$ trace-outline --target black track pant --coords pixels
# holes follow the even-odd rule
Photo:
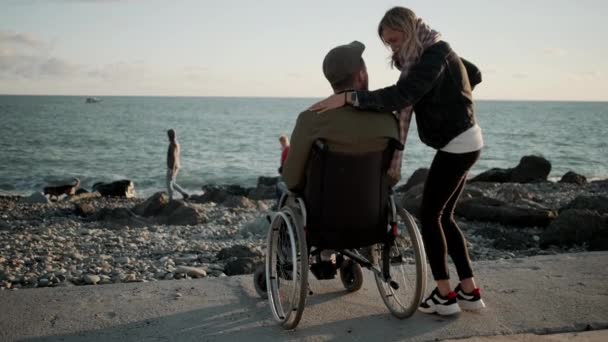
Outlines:
[[[453,215],[456,203],[464,187],[468,172],[479,157],[481,151],[459,154],[438,151],[435,156],[430,168],[424,189],[420,217],[421,215],[422,236],[434,279],[439,280],[449,279],[447,260],[448,252],[455,264],[460,280],[473,277],[470,261],[464,236],[455,221]]]

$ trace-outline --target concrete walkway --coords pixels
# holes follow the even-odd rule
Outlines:
[[[273,322],[267,303],[256,296],[250,276],[96,286],[51,288],[0,292],[0,340],[57,341],[124,341],[139,340],[162,341],[324,341],[328,340],[383,341],[427,341],[472,338],[468,341],[480,341],[496,335],[491,341],[566,341],[608,341],[606,331],[561,335],[546,335],[553,334],[608,329],[608,252],[567,254],[500,261],[475,262],[474,267],[488,308],[480,313],[466,312],[452,319],[418,313],[409,319],[399,320],[391,316],[381,300],[371,274],[367,271],[363,290],[346,295],[339,280],[310,282],[315,294],[309,297],[302,321],[295,331],[285,331]],[[544,335],[518,335],[514,334],[540,334]]]

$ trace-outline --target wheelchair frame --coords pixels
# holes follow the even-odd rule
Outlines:
[[[264,280],[270,306],[274,319],[286,329],[292,329],[297,326],[303,314],[306,296],[309,291],[308,281],[309,259],[324,250],[318,248],[311,252],[311,246],[307,245],[305,228],[307,219],[306,207],[303,199],[290,192],[283,195],[278,204],[278,212],[271,217],[267,239],[267,250],[263,272],[264,278],[256,271],[254,278],[256,289],[264,297],[258,281]],[[401,319],[411,316],[416,310],[422,299],[426,284],[426,258],[421,237],[415,222],[409,213],[404,209],[397,210],[392,193],[389,197],[389,224],[387,228],[388,242],[369,245],[371,260],[369,260],[354,249],[341,249],[335,251],[342,258],[346,256],[356,264],[352,267],[364,267],[373,273],[383,301],[393,315]],[[398,233],[397,217],[400,217],[409,235],[414,254],[416,269],[415,291],[409,303],[401,303],[395,293],[400,287],[399,283],[393,280],[390,269],[392,263],[402,265],[404,261],[402,252],[396,244]],[[284,300],[290,302],[285,306],[281,299],[280,286],[281,278],[285,282],[293,282],[293,292]],[[289,250],[284,245],[278,246],[282,227],[287,230]],[[291,256],[292,263],[280,264],[286,256]],[[380,255],[374,250],[374,246],[382,246]],[[293,199],[293,205],[285,205],[289,198]],[[391,256],[394,247],[398,250],[398,255]]]

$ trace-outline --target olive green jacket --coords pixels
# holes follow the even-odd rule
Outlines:
[[[282,175],[288,189],[298,191],[305,185],[305,172],[311,149],[316,139],[323,138],[331,151],[347,153],[364,153],[384,150],[388,145],[389,139],[398,139],[398,121],[392,113],[383,113],[362,111],[349,106],[346,106],[319,114],[315,112],[305,111],[299,115],[291,137],[289,154],[283,166]]]

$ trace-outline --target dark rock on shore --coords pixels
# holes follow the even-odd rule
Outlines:
[[[559,210],[561,211],[559,212],[571,209],[586,209],[590,210],[595,211],[601,214],[608,214],[608,196],[603,196],[599,195],[595,196],[590,196],[585,195],[574,198],[575,199]]]
[[[258,181],[256,188],[250,189],[248,192],[247,197],[254,200],[261,200],[272,199],[276,198],[276,186],[279,180],[279,177],[271,177],[259,176]]]
[[[207,222],[207,218],[203,213],[199,213],[195,207],[180,200],[172,200],[163,207],[159,214],[155,218],[158,223],[172,225],[195,225]]]
[[[496,222],[506,225],[522,227],[541,226],[541,227],[548,226],[557,215],[556,211],[520,206],[512,205],[497,199],[484,197],[466,200],[458,204],[456,208],[456,214],[471,220],[491,222]]]
[[[131,198],[135,197],[135,191],[133,182],[129,180],[120,180],[114,182],[108,183],[104,183],[100,182],[93,184],[92,190],[98,192],[103,196],[109,196],[120,197]]]
[[[587,180],[585,176],[576,173],[572,171],[570,171],[565,174],[562,177],[559,181],[559,183],[569,183],[581,185],[587,184]]]
[[[540,246],[545,248],[551,245],[567,246],[587,244],[590,250],[608,250],[608,215],[602,215],[594,211],[582,209],[568,209],[560,214],[558,218],[545,230],[541,237]]]
[[[512,170],[511,177],[511,182],[522,183],[527,183],[547,181],[547,178],[551,170],[551,163],[546,159],[540,156],[523,156],[518,165]]]
[[[163,192],[157,192],[142,203],[138,204],[133,208],[133,212],[140,216],[147,217],[155,216],[159,215],[162,210],[169,202],[167,194]]]
[[[412,188],[413,187],[420,184],[424,184],[428,175],[429,168],[420,168],[416,170],[415,170],[405,184],[396,188],[394,192],[405,192]]]
[[[494,168],[480,174],[473,178],[470,182],[494,182],[503,183],[507,182],[522,183],[530,183],[547,181],[547,178],[551,170],[551,163],[543,157],[537,156],[523,156],[516,167],[508,169]]]
[[[138,227],[145,226],[152,223],[144,218],[137,215],[131,210],[127,208],[104,208],[99,211],[89,218],[90,221],[104,221],[107,223],[111,224],[116,228],[127,226]]]
[[[78,215],[82,217],[86,217],[94,215],[96,213],[96,209],[92,204],[87,202],[82,202],[84,203],[76,203],[75,206],[75,211],[76,215]]]
[[[244,258],[240,259],[230,260],[226,265],[224,269],[224,273],[229,276],[238,275],[249,274],[254,273],[257,266],[263,263],[263,260],[259,258]]]
[[[260,186],[260,185],[267,186],[276,186],[279,180],[279,177],[273,177],[262,176],[258,177],[257,185]]]
[[[493,168],[492,169],[485,171],[471,179],[470,182],[488,182],[505,183],[510,181],[511,173],[511,169]]]
[[[224,260],[232,257],[241,258],[251,258],[260,257],[263,255],[257,250],[246,246],[240,245],[236,245],[231,247],[222,249],[217,253],[216,258],[219,260]]]
[[[234,275],[249,274],[254,272],[256,267],[263,262],[263,254],[260,250],[241,245],[237,245],[229,248],[225,248],[219,251],[216,257],[219,260],[227,260],[224,270],[224,273],[229,276]]]
[[[398,204],[400,203],[402,207],[406,209],[409,213],[417,217],[419,217],[422,199],[424,188],[424,184],[419,184],[409,189],[406,193],[399,194],[400,200],[396,200]]]

